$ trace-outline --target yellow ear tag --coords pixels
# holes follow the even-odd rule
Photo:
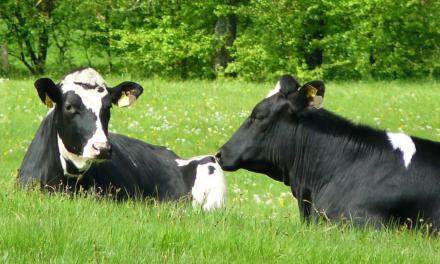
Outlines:
[[[50,97],[46,94],[45,101],[46,106],[49,108],[53,108],[53,102]]]
[[[321,96],[314,96],[312,101],[313,107],[314,107],[318,109],[322,108],[323,106],[323,97]]]
[[[126,95],[128,94],[123,93],[117,103],[119,107],[123,107],[130,106],[136,99],[136,97],[130,94]]]
[[[315,97],[318,91],[318,89],[310,85],[307,88],[307,93],[308,97]]]

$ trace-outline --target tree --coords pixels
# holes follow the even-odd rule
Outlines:
[[[113,42],[119,54],[124,54],[125,61],[124,66],[139,69],[145,75],[149,76],[156,75],[181,78],[214,78],[213,63],[215,54],[214,35],[214,27],[217,19],[214,13],[218,1],[194,0],[170,0],[168,1],[145,1],[135,10],[124,14],[124,25],[115,31]]]
[[[1,44],[0,47],[0,74],[2,74],[7,75],[9,72],[9,63],[8,52],[8,48],[6,44]]]
[[[50,42],[57,50],[57,64],[61,71],[65,71],[69,68],[72,68],[72,61],[68,53],[74,48],[75,42],[77,36],[76,31],[81,30],[79,22],[83,20],[85,15],[78,7],[83,0],[58,0],[52,14],[52,22],[50,26]]]
[[[234,12],[233,7],[240,1],[234,0],[226,1],[225,5],[221,5],[217,7],[217,19],[214,30],[215,34],[216,52],[214,60],[214,71],[218,74],[219,71],[223,71],[227,66],[228,63],[232,61],[229,50],[232,47],[237,35],[237,27],[238,17]]]
[[[37,1],[31,0],[16,1],[10,0],[5,0],[0,5],[0,18],[7,26],[8,30],[5,37],[10,45],[9,55],[18,58],[32,74],[37,75],[43,74],[44,72],[49,44],[49,34],[52,12],[54,8],[54,4],[53,0],[41,0]]]

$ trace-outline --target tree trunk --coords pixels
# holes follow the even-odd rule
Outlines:
[[[309,70],[313,70],[322,65],[323,61],[323,49],[320,47],[315,47],[309,52],[305,54],[305,60]],[[310,25],[308,35],[305,39],[310,39],[310,41],[318,40],[322,40],[324,37],[324,29],[325,23],[323,19],[319,19],[318,21],[310,21]],[[323,14],[319,16],[321,17],[325,16]]]
[[[106,9],[104,13],[105,29],[106,52],[108,61],[108,71],[111,73],[113,70],[113,64],[111,47],[112,43],[111,34],[111,19],[110,14],[112,7],[111,8],[111,3],[110,1],[107,7],[106,5]]]
[[[47,56],[47,52],[49,44],[49,33],[47,27],[45,27],[43,31],[39,37],[39,55],[35,62],[35,70],[37,75],[45,74],[44,73],[46,60]]]
[[[0,73],[7,75],[9,72],[10,68],[9,64],[8,49],[7,44],[3,44],[1,45],[0,46]]]
[[[227,67],[228,63],[232,61],[231,57],[228,50],[233,44],[236,38],[237,18],[236,14],[229,14],[222,16],[218,17],[215,28],[215,32],[217,44],[219,47],[216,54],[214,61],[214,69],[216,73]]]
[[[54,8],[54,0],[46,0],[44,1],[40,1],[41,4],[40,9],[44,17],[43,29],[39,37],[39,43],[38,56],[37,60],[35,64],[35,69],[37,74],[43,74],[44,72],[47,55],[49,44],[49,31],[50,19],[52,16],[52,12]]]
[[[108,70],[110,73],[114,70],[113,69],[112,54],[109,46],[107,50],[108,66]]]
[[[310,70],[312,70],[322,65],[323,59],[323,50],[320,48],[314,48],[310,53],[306,54],[306,62]]]

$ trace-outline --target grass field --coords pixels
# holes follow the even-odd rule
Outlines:
[[[361,230],[327,224],[307,225],[300,223],[296,204],[287,187],[264,176],[243,171],[227,174],[229,193],[227,208],[209,213],[202,212],[183,202],[156,204],[132,201],[120,203],[86,197],[71,198],[61,195],[49,197],[36,191],[21,191],[14,186],[14,179],[26,149],[47,110],[38,98],[32,80],[14,81],[0,82],[0,235],[0,262],[13,263],[140,263],[177,263],[430,263],[440,263],[440,240],[436,237],[425,237],[423,233],[403,230]],[[240,82],[208,82],[202,81],[170,82],[158,80],[138,80],[146,90],[134,107],[126,109],[113,109],[110,130],[142,139],[151,143],[168,146],[182,156],[186,157],[215,152],[232,134],[250,112],[253,106],[264,97],[273,84],[255,84]],[[325,107],[352,120],[395,131],[402,130],[410,134],[440,141],[440,84],[426,81],[419,83],[390,82],[358,83],[328,83]],[[110,85],[116,85],[122,78],[108,79]]]

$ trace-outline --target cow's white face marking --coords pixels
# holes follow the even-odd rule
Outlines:
[[[402,152],[403,160],[405,167],[408,168],[413,156],[416,152],[416,148],[414,143],[410,136],[407,135],[403,133],[387,133],[388,138],[394,150],[398,149]]]
[[[220,166],[217,162],[210,162],[203,164],[199,164],[196,169],[196,175],[194,184],[192,188],[191,192],[193,199],[193,207],[201,207],[205,210],[209,210],[223,207],[225,203],[226,199],[227,189],[224,175],[223,171]],[[186,166],[191,162],[196,160],[197,161],[207,157],[215,157],[211,156],[199,156],[186,160],[176,159],[178,166]]]
[[[70,152],[66,149],[60,137],[58,135],[58,143],[61,156],[68,160],[72,161],[75,166],[80,170],[86,170],[91,164],[91,159],[97,158],[96,157],[100,152],[92,146],[97,143],[107,143],[108,139],[103,129],[101,120],[100,119],[100,113],[102,106],[102,98],[108,95],[107,86],[104,80],[99,73],[97,73],[94,69],[89,68],[80,70],[67,75],[60,83],[62,93],[73,92],[81,98],[82,103],[87,109],[91,110],[96,117],[96,122],[95,124],[96,128],[95,132],[87,142],[82,151],[82,156]],[[65,160],[63,168],[67,174],[65,167]],[[91,89],[86,86],[95,87],[96,88]]]
[[[271,97],[271,96],[276,94],[280,91],[281,85],[280,87],[280,82],[278,81],[275,87],[267,94],[266,98]]]
[[[75,177],[81,176],[82,175],[71,174],[68,172],[67,167],[66,160],[70,160],[75,166],[79,171],[84,172],[89,169],[92,163],[90,159],[87,159],[83,157],[70,152],[65,148],[64,144],[59,136],[57,135],[59,151],[60,153],[60,159],[63,170],[65,175],[69,175]]]

